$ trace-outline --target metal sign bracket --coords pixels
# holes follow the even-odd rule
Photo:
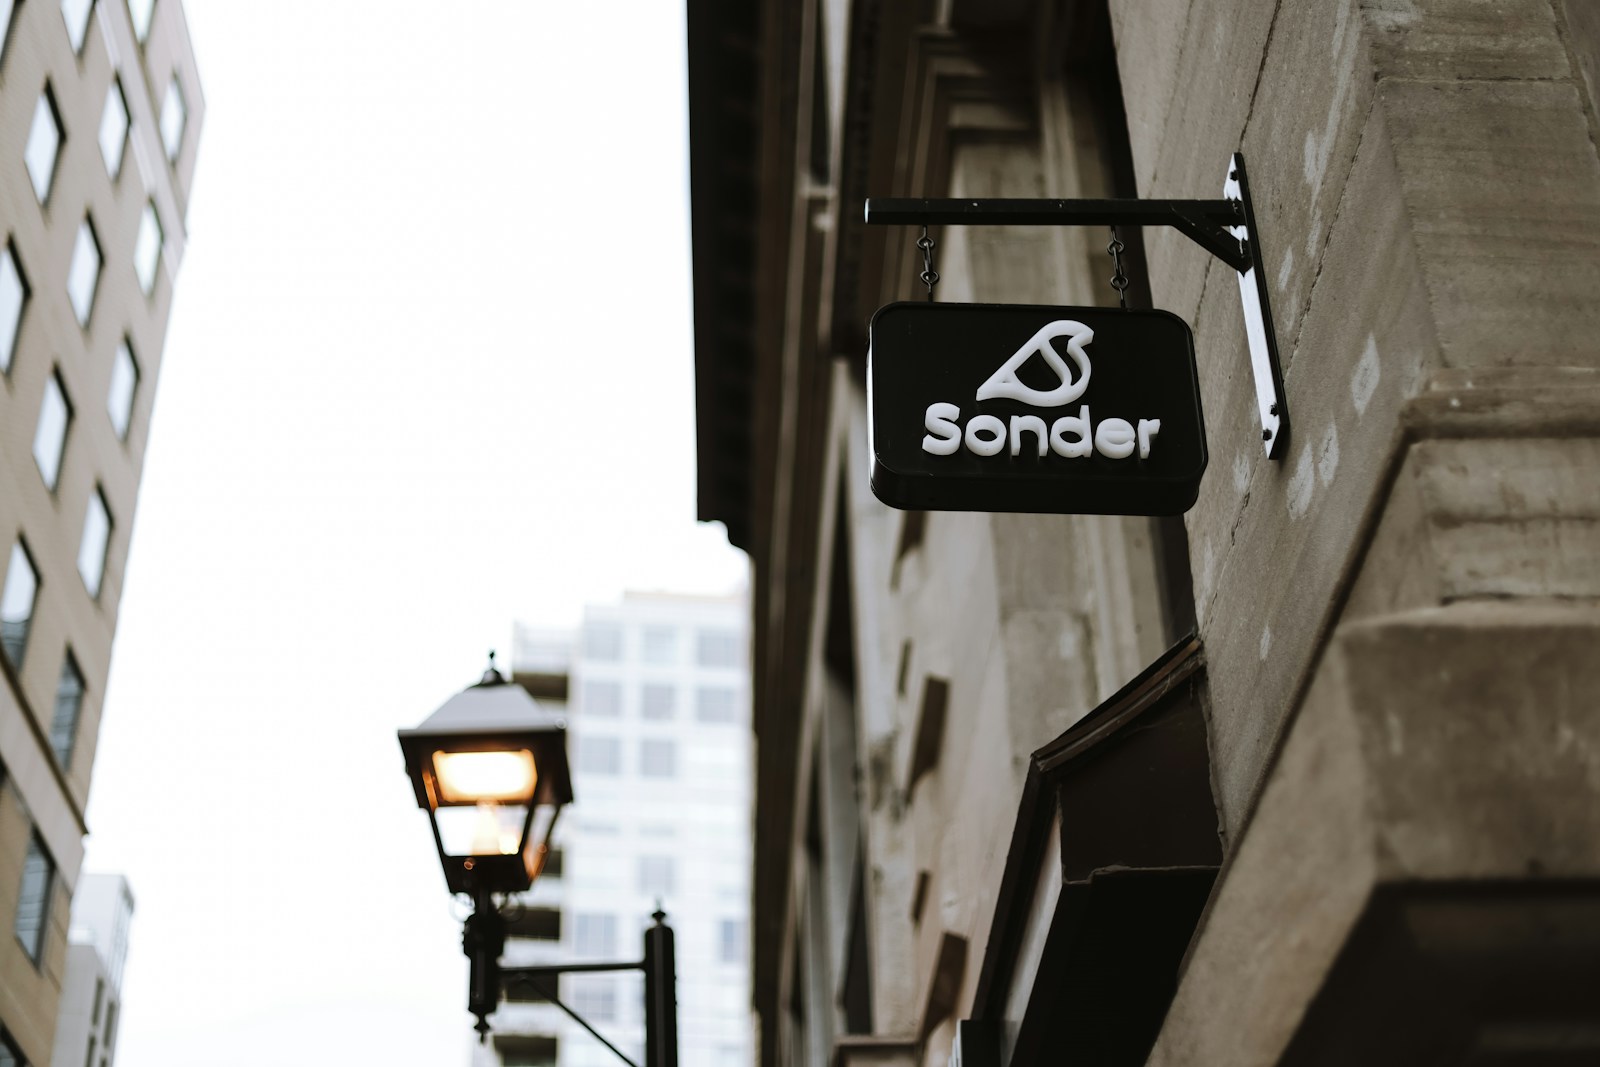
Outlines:
[[[1264,257],[1241,154],[1232,154],[1221,200],[870,198],[865,205],[866,224],[899,225],[941,225],[1172,226],[1237,272],[1265,452],[1269,459],[1280,460],[1286,456],[1290,429],[1287,401],[1271,312]]]

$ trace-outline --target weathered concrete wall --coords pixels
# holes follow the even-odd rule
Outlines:
[[[1371,0],[1334,3],[1112,0],[1140,179],[1146,195],[1209,196],[1231,145],[1243,144],[1262,227],[1295,434],[1283,464],[1262,458],[1232,279],[1170,238],[1151,244],[1156,302],[1195,318],[1214,468],[1188,521],[1199,617],[1208,652],[1213,770],[1233,853],[1195,944],[1152,1064],[1278,1064],[1380,886],[1595,876],[1600,684],[1594,665],[1600,592],[1600,349],[1593,292],[1600,281],[1600,163],[1595,153],[1590,12],[1546,0]]]
[[[1554,873],[1593,877],[1600,681],[1581,653],[1600,632],[1590,600],[1600,596],[1600,301],[1600,175],[1592,88],[1600,20],[1564,0],[1110,0],[1137,180],[1144,197],[1217,197],[1230,152],[1243,149],[1250,173],[1295,430],[1284,462],[1263,457],[1234,273],[1172,231],[1146,234],[1154,302],[1194,323],[1213,463],[1188,524],[1197,616],[1207,647],[1212,769],[1231,857],[1196,942],[1153,1063],[1276,1063],[1381,884]],[[937,961],[950,963],[955,1018],[970,1008],[1028,756],[1148,664],[1165,645],[1150,525],[1145,520],[938,513],[918,519],[879,506],[866,485],[865,401],[858,381],[843,366],[835,372],[816,574],[830,573],[835,501],[846,509],[857,677],[854,695],[839,692],[821,659],[830,604],[819,582],[801,744],[790,924],[835,974],[845,968],[845,884],[807,879],[804,820],[814,758],[830,766],[849,756],[838,726],[844,701],[854,701],[875,1029],[893,1058],[925,1036],[920,1062],[943,1062],[952,1022],[928,1014]],[[1058,229],[949,229],[939,250],[943,301],[1106,302],[1088,238]],[[950,196],[1101,196],[1074,155],[1090,143],[1046,84],[1034,125],[1009,121],[929,150],[923,126],[900,141],[917,160],[948,154]],[[819,777],[829,870],[847,868],[855,810],[839,778]],[[930,680],[948,682],[945,711],[927,760],[916,757]],[[825,983],[809,989],[808,1012],[837,1009]],[[809,1018],[811,1054],[838,1026]]]
[[[1188,523],[1198,612],[1210,659],[1216,781],[1229,833],[1240,831],[1346,585],[1401,445],[1400,405],[1447,368],[1596,366],[1600,306],[1586,296],[1600,284],[1600,172],[1584,106],[1583,84],[1547,0],[1516,0],[1490,5],[1454,0],[1191,0],[1113,0],[1112,10],[1143,195],[1215,196],[1229,150],[1243,145],[1263,234],[1295,435],[1283,463],[1263,459],[1232,277],[1171,233],[1151,241],[1155,301],[1195,320],[1214,465]]]

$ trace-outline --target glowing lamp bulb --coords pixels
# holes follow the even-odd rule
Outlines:
[[[442,801],[452,803],[475,803],[485,801],[526,801],[533,795],[537,775],[532,753],[524,749],[511,751],[437,752],[432,755]]]

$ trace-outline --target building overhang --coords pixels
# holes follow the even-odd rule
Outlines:
[[[1200,704],[1205,665],[1201,642],[1193,635],[1175,645],[1143,672],[1054,741],[1033,753],[1002,877],[972,1010],[973,1020],[1004,1023],[988,1030],[1006,1042],[1000,1063],[1043,1063],[1082,1053],[1100,1064],[1142,1064],[1157,1034],[1177,984],[1180,965],[1221,864],[1222,851],[1211,788],[1205,719]]]
[[[730,543],[747,550],[751,547],[752,420],[755,371],[755,276],[760,133],[758,120],[761,92],[760,5],[729,0],[687,0],[690,187],[696,423],[698,519],[724,523]]]

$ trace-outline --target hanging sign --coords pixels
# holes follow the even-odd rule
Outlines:
[[[868,381],[873,492],[885,504],[902,509],[1093,514],[1166,515],[1183,513],[1195,503],[1207,455],[1192,335],[1185,321],[1167,312],[1085,307],[901,303],[881,307],[871,322]]]

